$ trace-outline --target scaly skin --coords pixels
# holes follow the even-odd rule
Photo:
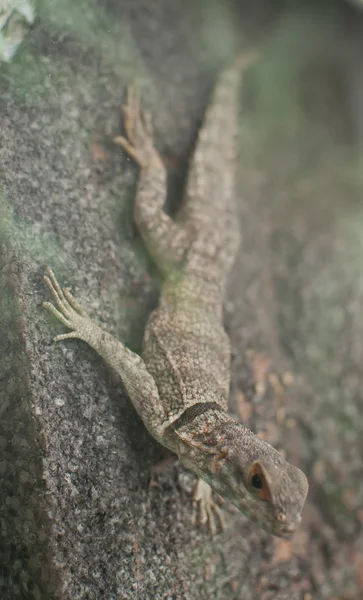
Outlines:
[[[124,345],[95,325],[67,289],[62,291],[50,269],[45,279],[57,306],[45,302],[46,307],[73,331],[54,339],[79,338],[91,345],[119,374],[135,407],[149,431],[159,442],[176,453],[182,462],[201,478],[195,494],[195,503],[200,504],[202,521],[208,520],[213,534],[216,530],[213,510],[223,525],[221,512],[213,502],[208,485],[272,534],[289,537],[299,523],[308,488],[306,477],[298,468],[286,462],[278,452],[228,415],[227,404],[230,379],[230,343],[223,326],[222,311],[226,283],[239,246],[238,220],[234,197],[235,138],[238,121],[238,92],[241,70],[252,59],[250,55],[239,59],[223,73],[217,85],[205,118],[191,163],[184,202],[174,221],[163,211],[166,194],[166,170],[153,142],[150,114],[141,111],[137,87],[131,87],[123,112],[127,137],[118,136],[115,140],[139,165],[140,172],[135,202],[135,220],[146,246],[165,277],[159,305],[150,317],[145,331],[142,358],[128,350]]]

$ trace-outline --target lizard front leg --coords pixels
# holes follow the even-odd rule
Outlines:
[[[194,492],[193,499],[193,525],[197,524],[199,512],[199,522],[203,525],[208,523],[209,529],[212,536],[216,535],[217,529],[216,522],[214,516],[214,512],[218,519],[221,528],[223,531],[225,524],[222,512],[218,505],[213,501],[213,491],[209,484],[199,478]]]
[[[68,287],[62,291],[50,267],[44,279],[53,297],[56,306],[48,302],[43,303],[45,307],[72,331],[68,333],[57,335],[53,340],[58,341],[77,338],[84,341],[92,347],[120,376],[135,408],[141,417],[145,425],[155,439],[162,441],[164,431],[168,424],[159,396],[158,390],[154,380],[147,370],[144,362],[141,357],[131,351],[115,338],[103,330],[91,320],[84,309],[73,296]]]
[[[154,145],[151,116],[149,112],[141,110],[138,86],[134,85],[128,88],[128,95],[126,104],[121,107],[127,137],[116,136],[113,141],[119,145],[130,155],[140,168],[140,173],[135,201],[134,218],[147,249],[161,270],[167,272],[181,263],[189,243],[186,231],[172,220],[164,211],[167,187],[167,176],[166,169],[159,154]]]

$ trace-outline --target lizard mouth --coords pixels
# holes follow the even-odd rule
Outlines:
[[[291,537],[296,530],[296,525],[290,525],[288,526],[280,527],[272,533],[275,535],[282,538],[287,538]]]
[[[288,538],[292,536],[295,532],[301,521],[301,517],[295,522],[281,524],[279,523],[277,527],[272,531],[273,535],[275,535],[279,537]]]

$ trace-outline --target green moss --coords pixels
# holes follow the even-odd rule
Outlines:
[[[113,14],[106,9],[96,0],[50,0],[38,0],[38,14],[41,19],[50,26],[51,30],[56,34],[56,38],[60,41],[66,36],[71,36],[78,41],[83,49],[92,48],[101,55],[103,60],[113,66],[117,72],[121,66],[124,72],[126,62],[132,64],[139,60],[139,56],[127,23],[123,23],[120,19],[115,19]]]
[[[64,256],[64,251],[58,241],[57,237],[52,233],[39,235],[35,234],[31,226],[22,221],[17,217],[3,191],[0,188],[0,246],[3,244],[11,248],[16,255],[22,256],[26,256],[28,260],[36,261],[42,264],[51,264],[56,267]]]
[[[56,91],[66,83],[66,76],[63,66],[53,59],[44,57],[40,57],[33,54],[28,41],[25,41],[13,62],[1,66],[1,74],[3,90],[7,87],[13,96],[34,102],[40,99],[48,96]]]
[[[260,50],[260,59],[253,68],[254,91],[253,108],[250,115],[251,125],[256,134],[255,155],[265,157],[279,149],[289,152],[290,145],[294,146],[298,138],[300,149],[307,145],[310,152],[311,138],[311,125],[304,101],[306,77],[310,76],[312,61],[316,61],[316,56],[321,55],[323,64],[329,54],[333,56],[337,29],[339,25],[335,8],[320,14],[318,8],[314,19],[311,18],[311,11],[295,6],[280,19],[265,40]],[[314,129],[319,125],[315,122]]]
[[[11,94],[31,102],[43,98],[69,83],[70,71],[74,69],[74,64],[78,61],[77,77],[82,75],[90,77],[89,70],[92,69],[96,80],[95,67],[102,63],[114,73],[115,77],[132,80],[137,72],[138,80],[146,74],[127,24],[115,18],[95,1],[75,0],[38,0],[34,29],[24,40],[14,60],[8,64],[0,64],[0,70],[3,89],[10,88]],[[52,53],[52,45],[47,51],[47,46],[53,42],[55,51]],[[44,55],[38,50],[45,45]],[[44,42],[39,45],[39,41],[43,36]],[[38,44],[34,44],[33,39],[38,39]],[[75,53],[80,57],[75,60]],[[95,60],[89,60],[93,56]]]

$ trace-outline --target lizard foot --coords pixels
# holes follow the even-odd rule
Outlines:
[[[66,334],[57,335],[53,341],[58,341],[70,338],[78,338],[87,341],[87,333],[93,326],[92,322],[84,309],[72,295],[69,288],[65,288],[63,291],[58,283],[52,270],[48,267],[44,280],[48,287],[54,299],[56,306],[49,302],[44,302],[42,305],[54,315],[67,327],[73,331]]]
[[[193,501],[193,525],[195,525],[197,521],[197,513],[200,512],[199,522],[203,525],[208,522],[210,533],[213,537],[217,531],[216,523],[213,512],[216,514],[220,525],[220,529],[224,530],[225,524],[222,512],[219,506],[214,501],[212,496],[213,492],[211,488],[207,483],[200,479],[199,478],[194,492]],[[199,512],[198,509],[198,504],[199,506]]]
[[[121,106],[121,110],[124,120],[124,124],[127,136],[118,136],[114,137],[113,141],[124,149],[135,161],[141,168],[148,168],[151,166],[160,166],[161,160],[153,142],[153,132],[152,121],[150,112],[141,109],[140,102],[140,95],[138,86],[135,83],[127,88],[127,103]]]

